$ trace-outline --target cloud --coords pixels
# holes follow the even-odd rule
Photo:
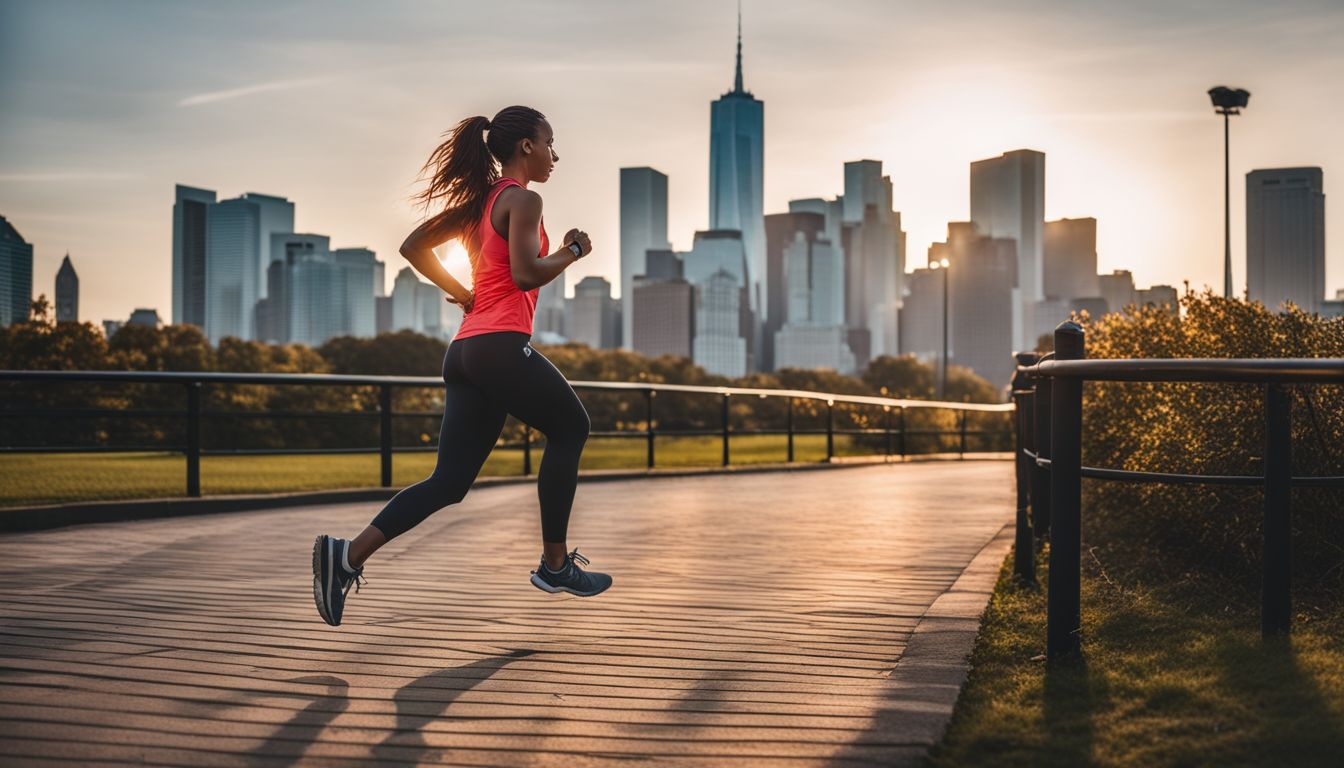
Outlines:
[[[20,183],[25,182],[40,183],[116,181],[138,178],[136,174],[114,172],[68,171],[54,172],[0,173],[0,182],[9,182]]]
[[[253,95],[259,93],[308,87],[322,84],[328,82],[332,78],[324,77],[281,80],[255,84],[236,88],[202,93],[186,97],[176,104],[180,107],[190,107]]]

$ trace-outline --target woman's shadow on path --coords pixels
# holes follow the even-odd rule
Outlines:
[[[474,688],[510,664],[539,652],[531,649],[518,649],[502,655],[482,659],[463,666],[441,669],[419,677],[401,688],[393,697],[397,712],[397,721],[391,732],[372,750],[374,758],[380,761],[416,763],[432,749],[425,741],[421,729],[431,722],[442,718],[448,707],[464,693]]]

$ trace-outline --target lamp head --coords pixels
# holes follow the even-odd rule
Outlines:
[[[1244,89],[1235,89],[1224,86],[1217,86],[1207,91],[1217,114],[1237,115],[1241,108],[1247,107],[1250,93]]]

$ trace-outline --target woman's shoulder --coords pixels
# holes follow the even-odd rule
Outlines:
[[[534,191],[525,188],[516,183],[508,185],[497,193],[495,204],[501,212],[508,212],[517,209],[521,211],[540,211],[542,207],[542,197]]]

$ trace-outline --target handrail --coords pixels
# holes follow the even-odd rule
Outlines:
[[[1051,660],[1080,652],[1080,552],[1081,478],[1130,482],[1257,486],[1265,488],[1264,561],[1262,592],[1262,632],[1266,637],[1289,633],[1291,620],[1289,547],[1292,487],[1344,487],[1344,476],[1291,476],[1291,384],[1344,383],[1344,358],[1229,359],[1225,358],[1085,359],[1084,330],[1075,322],[1066,322],[1055,328],[1053,357],[1019,352],[1011,396],[1018,408],[1016,424],[1018,506],[1016,574],[1025,581],[1035,581],[1032,540],[1050,536],[1047,656]],[[1081,464],[1082,387],[1085,382],[1119,382],[1247,383],[1264,385],[1266,436],[1263,475],[1201,475],[1088,467]]]
[[[1163,358],[1159,359],[1117,359],[1049,360],[1030,366],[1019,366],[1018,370],[1032,377],[1079,378],[1091,381],[1168,382],[1304,383],[1309,382],[1344,383],[1344,358]]]
[[[440,377],[326,374],[123,371],[23,371],[0,370],[0,380],[75,381],[126,381],[140,383],[185,383],[190,382],[244,384],[311,384],[315,385],[440,387],[444,384]],[[983,412],[1009,412],[1015,408],[1011,403],[986,404],[951,401],[931,401],[810,391],[806,390],[687,385],[655,382],[627,382],[574,380],[569,383],[577,388],[635,391],[683,392],[737,396],[781,397],[905,408],[944,409]]]
[[[0,408],[0,418],[55,417],[185,418],[186,426],[185,446],[163,446],[186,456],[186,495],[199,497],[201,456],[228,453],[330,453],[372,450],[379,454],[382,487],[391,487],[393,453],[399,450],[422,450],[424,446],[398,448],[393,445],[394,419],[427,414],[394,411],[394,388],[443,387],[440,377],[285,373],[242,373],[138,371],[0,371],[0,381],[41,382],[97,382],[171,384],[185,388],[186,409],[169,411],[159,408],[116,411],[105,408],[75,409],[66,408],[34,409]],[[655,468],[655,436],[672,437],[686,435],[721,436],[723,466],[729,466],[731,435],[786,434],[786,461],[793,463],[795,435],[826,435],[826,461],[834,460],[836,435],[885,436],[885,457],[898,455],[892,438],[897,438],[900,458],[907,457],[907,436],[932,436],[939,440],[951,435],[956,453],[966,455],[969,437],[1007,434],[1006,430],[968,428],[969,412],[1002,413],[1014,411],[1013,403],[991,404],[917,400],[802,390],[689,385],[652,382],[570,381],[575,390],[639,393],[644,397],[643,429],[594,431],[592,436],[643,439],[646,443],[646,466]],[[374,448],[245,449],[205,450],[202,440],[202,419],[235,414],[242,418],[377,419],[378,446]],[[352,411],[206,411],[202,406],[203,385],[265,385],[364,386],[377,388],[376,409]],[[658,394],[675,392],[716,397],[720,400],[718,428],[688,429],[656,429],[655,402]],[[782,398],[786,405],[786,429],[732,429],[730,398]],[[883,407],[882,427],[839,428],[835,426],[836,404]],[[951,410],[961,414],[953,428],[933,430],[907,427],[906,409]],[[794,427],[794,400],[810,400],[825,404],[825,429]],[[532,429],[524,424],[521,446],[523,475],[532,474]],[[24,452],[24,446],[0,445],[0,453]],[[101,446],[92,450],[110,451],[118,448]],[[89,450],[84,446],[73,446],[71,450]]]

